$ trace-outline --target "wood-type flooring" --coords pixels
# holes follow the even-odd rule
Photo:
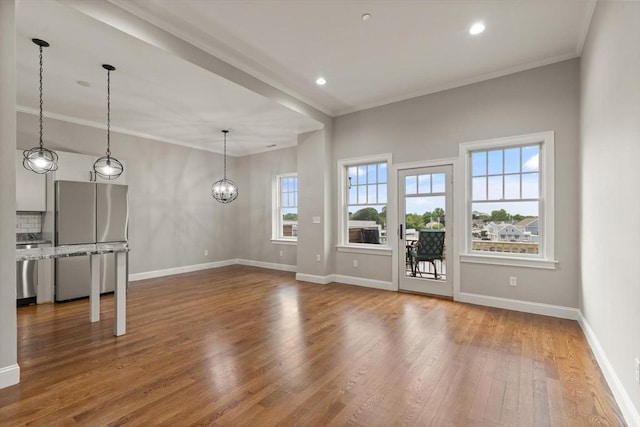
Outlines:
[[[18,308],[18,349],[22,383],[0,390],[0,425],[168,426],[215,425],[246,426],[325,426],[329,425],[380,426],[406,425],[427,426],[620,426],[625,424],[577,322],[573,321],[458,303],[441,299],[338,284],[320,285],[296,281],[293,273],[240,266],[234,266],[130,283],[127,297],[128,307],[127,335],[113,337],[113,296],[102,296],[101,322],[90,324],[88,300]]]

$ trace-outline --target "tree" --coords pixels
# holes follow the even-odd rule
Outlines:
[[[405,221],[405,225],[406,229],[416,229],[416,230],[424,228],[425,222],[424,224],[423,219],[421,215],[413,213],[408,213],[410,214],[406,214]]]
[[[445,211],[441,208],[437,206],[432,213],[432,221],[437,222],[444,222],[445,215]]]
[[[505,211],[504,209],[499,209],[501,210],[495,210],[491,212],[491,215],[490,220],[495,222],[508,221],[510,218],[510,214]]]
[[[351,220],[366,221],[374,221],[377,223],[381,223],[380,215],[375,208],[367,207],[369,208],[364,208],[357,211],[350,217]]]
[[[477,220],[485,221],[485,222],[490,220],[491,219],[490,215],[487,214],[482,212],[477,211],[473,211],[472,214],[472,219]]]
[[[526,218],[525,216],[518,214],[516,214],[512,216],[512,219],[515,221],[521,221]]]
[[[297,221],[298,219],[298,214],[296,213],[288,213],[284,215],[283,216],[283,220],[292,220]]]
[[[432,218],[432,213],[428,211],[422,215],[423,223],[426,224],[430,222],[431,222]]]

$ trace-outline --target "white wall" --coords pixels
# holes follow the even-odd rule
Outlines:
[[[395,164],[401,163],[457,157],[459,143],[471,141],[555,130],[556,160],[556,257],[559,262],[557,270],[552,270],[464,264],[461,273],[461,291],[471,293],[570,307],[578,307],[579,247],[579,174],[577,161],[579,138],[579,60],[570,60],[466,86],[339,117],[335,121],[333,156],[334,160],[391,152]],[[391,280],[392,257],[359,255],[359,268],[353,269],[351,261],[355,254],[347,253],[336,253],[336,273],[386,281]],[[508,287],[508,276],[518,276],[518,287]]]
[[[297,246],[280,244],[271,242],[272,232],[272,188],[275,176],[281,174],[297,172],[297,147],[282,149],[238,158],[238,170],[240,174],[235,182],[239,185],[239,197],[236,202],[238,206],[238,215],[236,223],[238,240],[237,245],[237,252],[239,258],[262,263],[268,263],[288,265],[295,269],[297,257]],[[282,250],[283,256],[279,255]]]
[[[237,256],[236,244],[237,238],[234,227],[224,224],[235,224],[238,207],[233,203],[228,205],[220,204],[213,199],[210,192],[211,184],[223,176],[223,163],[221,155],[112,132],[111,139],[111,154],[126,162],[130,207],[129,239],[131,250],[129,257],[129,273],[135,274],[233,259]],[[45,119],[44,126],[46,145],[53,149],[87,154],[102,155],[106,147],[106,131],[52,119]],[[28,114],[18,113],[18,147],[27,148],[37,143],[38,118]],[[237,159],[228,157],[228,177],[237,175]],[[205,250],[209,250],[209,256],[204,255]]]
[[[15,111],[16,89],[16,63],[15,4],[13,0],[2,0],[0,4],[0,70],[0,190],[1,197],[0,204],[0,388],[19,382],[19,368],[17,364],[16,282],[15,245],[15,173],[16,121]]]
[[[634,358],[640,358],[640,170],[638,163],[640,156],[640,2],[604,2],[597,3],[582,58],[581,92],[582,96],[581,121],[581,230],[582,284],[580,306],[584,317],[600,344],[616,376],[629,398],[625,416],[635,411],[636,423],[640,426],[640,385],[634,380]]]

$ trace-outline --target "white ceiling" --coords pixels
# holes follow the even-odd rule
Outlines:
[[[110,1],[250,73],[292,94],[330,115],[338,115],[413,97],[579,56],[596,0],[376,0],[234,0],[112,0]],[[475,21],[483,21],[487,28],[483,34],[473,37],[467,31]],[[320,74],[329,82],[322,89],[313,83]],[[360,17],[369,12],[372,18],[365,22]]]
[[[101,65],[106,62],[118,68],[111,75],[111,118],[112,130],[215,152],[223,152],[222,129],[230,129],[227,144],[228,154],[236,156],[297,145],[297,133],[321,128],[319,123],[235,84],[93,19],[54,0],[22,0],[17,3],[18,111],[38,113],[38,48],[30,39],[41,37],[52,45],[44,50],[44,108],[47,116],[106,129],[107,107],[106,72]],[[90,88],[77,84],[78,80],[90,82]],[[276,147],[266,148],[274,143]]]
[[[596,2],[589,0],[374,0],[109,0],[114,4],[156,25],[240,69],[330,115],[334,116],[417,96],[579,56]],[[118,68],[112,75],[112,130],[221,153],[221,129],[230,128],[228,150],[230,155],[243,155],[295,145],[297,133],[320,128],[320,123],[130,35],[94,19],[56,0],[17,0],[18,97],[19,111],[37,112],[37,49],[30,38],[42,38],[52,44],[45,51],[45,111],[48,116],[104,128],[106,117],[106,73],[100,65],[107,62]],[[468,35],[469,26],[478,20],[486,23],[487,31],[475,37]],[[319,88],[314,82],[321,75],[327,79],[327,85]],[[88,89],[77,84],[79,79],[92,83]],[[373,15],[367,22],[360,19],[363,12]]]

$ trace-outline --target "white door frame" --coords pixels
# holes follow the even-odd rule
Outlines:
[[[447,253],[453,257],[451,265],[453,266],[451,273],[454,299],[457,292],[455,287],[460,285],[457,282],[457,275],[459,271],[458,258],[458,244],[455,233],[456,202],[455,181],[457,171],[458,157],[446,158],[394,164],[390,169],[390,176],[393,176],[394,186],[394,200],[389,200],[389,205],[393,205],[393,226],[387,226],[387,234],[388,236],[395,231],[394,236],[393,248],[392,255],[392,275],[393,287],[399,291],[399,256],[405,257],[405,253],[400,254],[398,246],[399,226],[399,219],[400,203],[405,202],[400,200],[398,189],[398,174],[400,170],[413,169],[427,167],[451,166],[452,170],[452,182],[454,185],[451,193],[453,210],[451,221],[452,226],[450,230],[452,234],[451,243],[451,252],[447,247]],[[446,274],[450,274],[448,270]]]

